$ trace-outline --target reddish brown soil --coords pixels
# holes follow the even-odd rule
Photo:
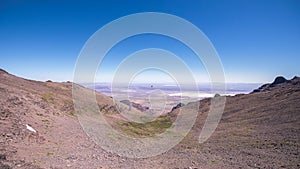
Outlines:
[[[227,97],[226,108],[218,127],[209,140],[203,144],[198,143],[199,134],[206,118],[210,103],[210,99],[205,99],[200,102],[200,109],[196,123],[191,131],[181,143],[165,153],[154,157],[143,159],[130,159],[106,152],[93,142],[83,131],[74,112],[72,100],[72,83],[41,82],[22,79],[0,70],[0,123],[1,127],[0,146],[0,168],[119,168],[296,168],[300,168],[300,82],[299,78],[275,85],[265,90],[250,94]],[[112,104],[112,99],[99,93],[97,97],[100,106],[105,106]],[[26,129],[26,123],[38,132],[32,132]],[[175,114],[180,109],[176,109],[170,114]]]

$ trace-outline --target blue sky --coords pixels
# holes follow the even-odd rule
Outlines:
[[[75,63],[81,49],[90,36],[103,26],[113,20],[126,15],[141,12],[161,12],[176,15],[189,21],[203,31],[214,45],[224,66],[225,75],[227,82],[271,82],[278,74],[290,78],[300,74],[300,1],[282,0],[222,0],[218,1],[198,0],[193,1],[171,0],[159,0],[143,1],[139,0],[101,1],[44,1],[22,0],[18,1],[0,0],[0,67],[11,73],[22,77],[39,80],[51,79],[55,81],[63,81],[72,80]],[[162,48],[176,53],[196,72],[195,76],[201,77],[205,72],[204,68],[195,63],[192,52],[181,44],[167,37],[152,35],[146,35],[129,38],[123,41],[110,52],[99,68],[99,80],[108,80],[118,63],[128,55],[136,50],[152,47]]]

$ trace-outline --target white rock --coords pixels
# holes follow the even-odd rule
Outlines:
[[[27,124],[26,123],[26,127],[28,130],[33,132],[36,133],[36,130],[32,128],[32,127]]]

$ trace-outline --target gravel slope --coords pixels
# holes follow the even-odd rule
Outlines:
[[[209,140],[203,144],[198,143],[199,134],[206,118],[210,103],[210,99],[200,100],[200,109],[196,123],[185,139],[179,144],[170,150],[158,156],[144,159],[129,159],[106,152],[93,142],[83,131],[74,112],[72,100],[72,83],[39,82],[24,79],[11,75],[0,69],[0,123],[1,127],[0,148],[0,168],[119,168],[300,168],[300,82],[299,78],[284,82],[254,93],[226,98],[226,108],[217,129]],[[112,105],[111,98],[97,93],[97,98],[100,107]],[[175,116],[184,106],[174,110],[169,114]],[[26,124],[35,129],[36,133],[26,130]]]

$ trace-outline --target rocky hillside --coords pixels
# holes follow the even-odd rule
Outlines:
[[[1,127],[0,146],[0,168],[90,168],[94,169],[101,168],[300,168],[300,78],[296,77],[291,80],[277,79],[273,83],[265,85],[249,94],[227,97],[226,107],[220,123],[210,139],[203,144],[199,144],[198,140],[200,132],[206,118],[210,103],[210,99],[201,100],[199,112],[196,122],[192,129],[182,142],[170,150],[160,155],[144,159],[130,159],[106,152],[93,142],[83,131],[74,112],[72,98],[72,83],[41,82],[23,79],[12,75],[0,69],[0,123]],[[158,120],[146,125],[136,125],[125,120],[116,112],[111,98],[98,93],[97,98],[100,110],[106,110],[108,118],[116,129],[126,131],[126,133],[137,137],[150,135],[161,132],[172,122],[168,116],[158,118]],[[169,114],[172,118],[186,106],[182,105],[173,109]]]

